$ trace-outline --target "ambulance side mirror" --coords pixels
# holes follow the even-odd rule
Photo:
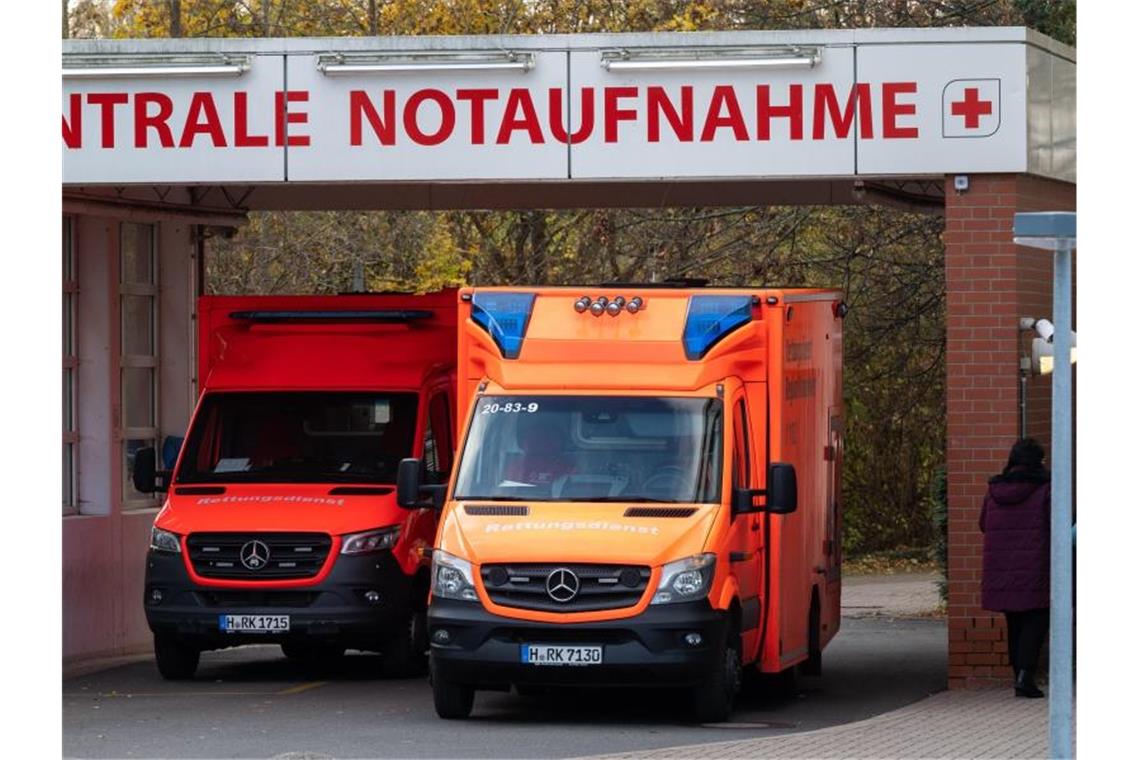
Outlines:
[[[733,516],[744,514],[750,514],[764,511],[762,506],[757,506],[755,502],[755,497],[764,494],[763,489],[753,489],[734,487],[732,490],[732,512]]]
[[[402,508],[409,509],[415,509],[420,507],[420,495],[422,466],[420,459],[412,458],[405,458],[400,461],[397,474],[397,505]]]
[[[767,512],[774,514],[788,514],[797,510],[797,480],[794,466],[786,463],[771,463],[769,467],[767,477],[768,488],[762,489],[734,488],[732,492],[732,509],[733,515]],[[755,499],[760,496],[766,497],[764,505],[757,505]]]
[[[797,508],[797,497],[798,489],[796,471],[792,464],[775,462],[769,465],[767,483],[766,511],[773,514],[789,514],[795,512]]]
[[[431,507],[437,510],[442,508],[446,492],[447,485],[423,485],[423,468],[421,460],[416,458],[405,458],[400,461],[397,473],[396,501],[398,506],[408,510]],[[425,500],[425,496],[430,497]]]
[[[156,451],[152,446],[135,450],[132,471],[132,481],[135,489],[141,493],[148,493],[164,492],[168,491],[170,472],[157,470],[156,461]]]

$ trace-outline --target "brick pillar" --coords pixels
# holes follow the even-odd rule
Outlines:
[[[1048,252],[1016,246],[1011,242],[1014,212],[1075,209],[1075,185],[1024,175],[972,175],[968,191],[956,194],[951,176],[946,181],[946,227],[944,235],[947,297],[947,455],[949,515],[949,687],[956,688],[1001,684],[1011,681],[1003,616],[980,609],[982,535],[976,525],[988,478],[1000,471],[1019,430],[1019,357],[1027,352],[1029,337],[1018,334],[1018,317],[1049,317],[1052,312],[1052,256]],[[1028,432],[1048,449],[1050,417],[1050,380],[1031,377],[1028,398],[1029,419]]]

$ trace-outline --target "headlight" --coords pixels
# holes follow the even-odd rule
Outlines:
[[[439,598],[469,601],[479,601],[475,588],[471,562],[464,560],[437,549],[432,552],[432,573],[433,583],[432,590],[434,595]]]
[[[662,569],[660,583],[650,604],[662,604],[691,601],[703,598],[708,594],[716,562],[716,553],[706,553],[689,557],[665,564]]]
[[[150,549],[154,551],[177,553],[181,553],[180,537],[176,534],[156,527],[152,527],[150,543]]]
[[[364,554],[389,549],[398,541],[400,530],[398,526],[353,534],[349,534],[344,536],[340,553],[348,555]]]

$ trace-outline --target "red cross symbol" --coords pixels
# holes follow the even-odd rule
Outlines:
[[[964,117],[965,127],[971,129],[979,128],[980,122],[980,116],[991,114],[993,109],[992,101],[984,101],[979,99],[979,88],[969,87],[964,90],[964,100],[951,102],[951,114]]]

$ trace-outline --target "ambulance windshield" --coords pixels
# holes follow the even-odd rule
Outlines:
[[[208,394],[197,413],[177,475],[177,483],[308,483],[347,482],[394,483],[399,460],[411,456],[416,422],[417,395],[413,393],[243,392]]]
[[[578,396],[486,396],[478,397],[458,476],[455,499],[606,502],[671,502],[700,503],[720,501],[722,448],[722,404],[718,399]]]

